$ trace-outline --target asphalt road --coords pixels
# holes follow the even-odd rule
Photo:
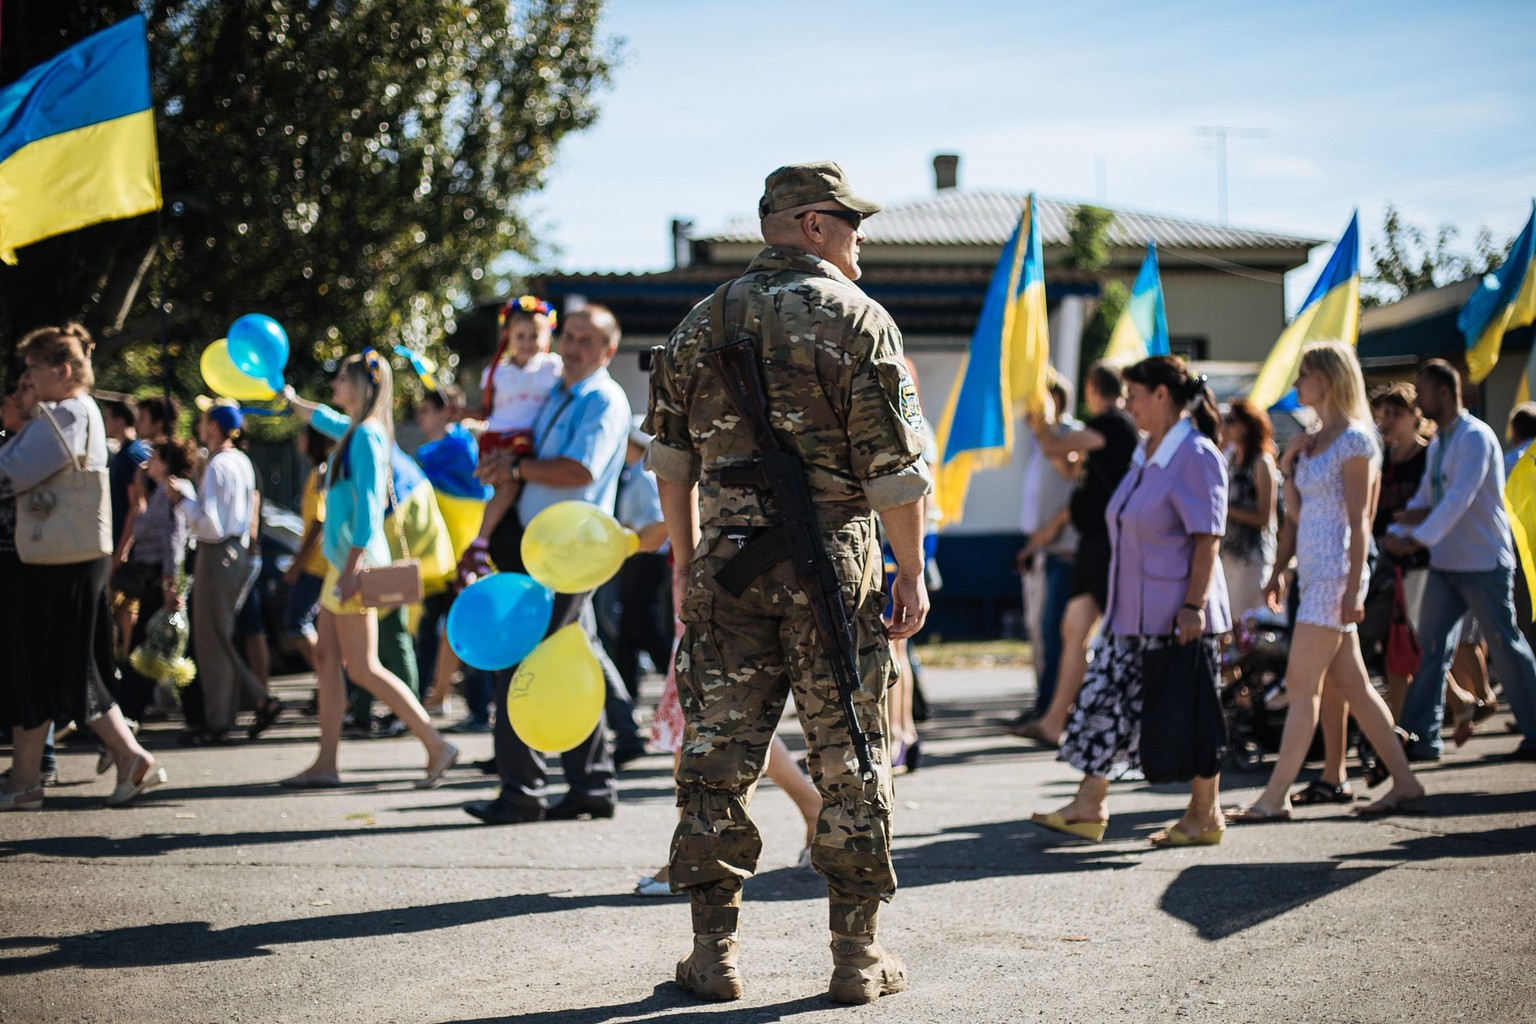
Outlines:
[[[476,827],[458,805],[489,793],[484,776],[460,769],[436,792],[409,788],[425,758],[410,738],[345,743],[343,789],[293,794],[270,783],[307,765],[316,733],[313,721],[286,718],[264,740],[220,749],[178,749],[169,726],[146,730],[172,781],[140,805],[115,811],[100,804],[111,785],[93,776],[94,754],[68,750],[44,811],[0,816],[0,1022],[520,1022],[865,1020],[906,1021],[1529,1021],[1536,1018],[1536,766],[1486,760],[1515,746],[1502,718],[1426,773],[1426,815],[1360,822],[1333,808],[1299,810],[1300,821],[1233,828],[1222,846],[1188,851],[1150,849],[1144,835],[1176,818],[1187,797],[1180,788],[1117,783],[1104,844],[1061,843],[1027,822],[1029,812],[1059,806],[1077,783],[1074,771],[995,727],[1022,699],[1022,672],[930,670],[924,768],[898,783],[897,860],[903,889],[883,916],[883,939],[908,962],[912,989],[865,1008],[835,1008],[822,999],[829,971],[823,885],[793,864],[802,838],[798,816],[785,796],[765,785],[753,808],[766,839],[762,872],[748,885],[741,961],[748,997],[732,1005],[697,1004],[669,984],[690,932],[686,900],[635,898],[630,888],[662,860],[674,819],[669,758],[649,756],[623,772],[621,811],[610,821]],[[1264,776],[1227,775],[1229,801],[1253,795]],[[488,735],[461,742],[470,758],[489,756]],[[288,680],[283,692],[296,704],[304,687]]]

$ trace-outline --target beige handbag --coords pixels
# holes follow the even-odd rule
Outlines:
[[[111,512],[106,469],[92,471],[88,467],[90,444],[90,421],[87,417],[85,452],[76,457],[49,407],[41,403],[38,408],[47,419],[70,458],[69,464],[38,485],[16,496],[18,517],[16,540],[18,556],[23,563],[43,565],[77,564],[105,557],[112,553]]]
[[[420,602],[425,597],[419,560],[411,557],[400,521],[398,504],[394,488],[392,470],[386,464],[385,471],[390,473],[389,489],[390,509],[400,543],[401,559],[384,566],[362,568],[359,577],[359,600],[364,608],[388,609]]]

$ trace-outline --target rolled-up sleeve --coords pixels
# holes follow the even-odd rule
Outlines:
[[[932,480],[922,458],[926,443],[924,420],[915,384],[902,359],[900,334],[893,324],[866,321],[851,337],[853,345],[865,348],[864,357],[854,364],[849,385],[847,427],[851,467],[875,511],[882,511],[918,500],[932,492]]]
[[[686,487],[698,482],[702,469],[702,461],[694,445],[689,431],[686,401],[682,382],[673,365],[670,347],[654,350],[650,373],[649,404],[643,429],[654,436],[645,456],[645,466],[660,478]]]

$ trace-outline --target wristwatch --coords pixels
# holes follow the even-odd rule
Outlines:
[[[522,459],[514,458],[509,471],[510,475],[514,482],[523,482],[523,476],[520,464]]]

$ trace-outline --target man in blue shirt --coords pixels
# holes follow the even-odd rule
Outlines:
[[[534,424],[534,454],[520,459],[507,450],[486,455],[483,476],[494,478],[503,472],[507,481],[523,484],[513,516],[506,516],[491,539],[490,554],[498,569],[523,571],[520,548],[523,526],[546,508],[560,501],[579,500],[612,511],[630,425],[631,409],[624,391],[606,370],[618,347],[621,328],[609,309],[590,305],[565,316],[561,334],[562,377]],[[560,802],[546,809],[544,758],[517,738],[505,714],[496,715],[495,760],[502,787],[496,799],[466,804],[465,811],[484,822],[495,824],[581,817],[612,817],[616,802],[613,761],[608,751],[602,719],[585,742],[560,755],[570,791]],[[547,635],[578,620],[594,639],[594,648],[607,678],[618,675],[595,639],[595,622],[590,593],[557,596]],[[497,674],[498,692],[503,692],[512,674],[511,668]]]
[[[1414,760],[1439,760],[1443,747],[1440,731],[1445,683],[1464,615],[1470,609],[1487,636],[1490,660],[1523,738],[1509,759],[1536,762],[1536,658],[1516,625],[1512,588],[1515,555],[1503,498],[1504,471],[1498,442],[1491,428],[1464,410],[1459,371],[1441,359],[1423,363],[1416,375],[1417,405],[1438,427],[1427,453],[1428,466],[1415,496],[1397,516],[1384,547],[1399,559],[1426,548],[1431,556],[1418,629],[1422,650],[1421,665],[1409,688],[1399,720],[1418,739],[1409,753]]]

